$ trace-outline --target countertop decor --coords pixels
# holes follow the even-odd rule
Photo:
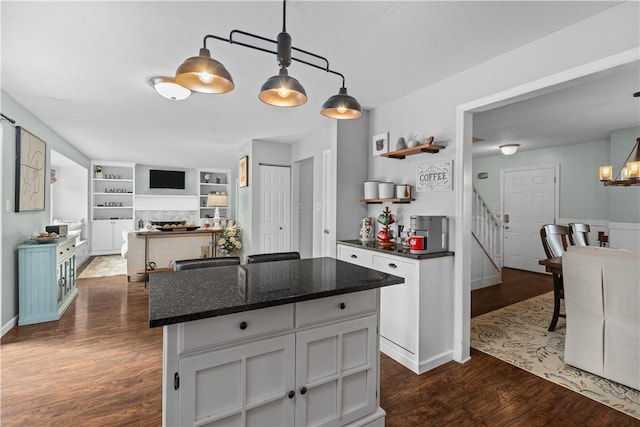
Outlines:
[[[362,267],[332,258],[327,257],[306,259],[198,269],[173,272],[162,272],[151,275],[149,299],[150,327],[156,327],[257,309],[372,289],[403,283],[404,278]]]

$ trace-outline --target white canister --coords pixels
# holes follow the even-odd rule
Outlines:
[[[411,186],[406,184],[396,185],[396,198],[403,199],[407,199],[411,197]]]
[[[394,183],[392,182],[380,182],[378,185],[378,197],[381,199],[390,199],[394,197]]]
[[[378,186],[379,182],[377,181],[368,181],[364,182],[364,199],[377,199],[378,197]]]

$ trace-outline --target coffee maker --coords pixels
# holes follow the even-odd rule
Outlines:
[[[424,216],[412,215],[410,218],[410,234],[424,237],[424,247],[420,250],[411,249],[411,253],[422,254],[448,251],[448,218],[445,216]]]

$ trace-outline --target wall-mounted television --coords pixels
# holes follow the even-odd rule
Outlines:
[[[185,189],[185,171],[149,169],[149,187],[152,189]]]

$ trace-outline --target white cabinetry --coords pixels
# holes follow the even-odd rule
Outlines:
[[[135,174],[134,164],[106,162],[92,162],[91,211],[91,253],[95,255],[118,253],[124,241],[121,235],[122,231],[132,231],[134,227],[133,216],[134,212]]]
[[[377,333],[378,290],[371,290],[194,321],[165,327],[165,370],[163,390],[164,424],[186,426],[198,425],[217,426],[298,426],[373,425],[383,423],[384,412],[378,408],[379,363]],[[322,313],[318,317],[308,313]]]
[[[452,264],[452,257],[448,256],[422,259],[414,259],[338,244],[337,247],[338,259],[405,278],[405,284],[380,288],[380,350],[416,373],[420,374],[453,359],[453,291],[449,274]]]
[[[213,218],[214,216],[215,207],[207,207],[207,198],[210,192],[216,192],[220,194],[225,194],[230,197],[229,175],[228,171],[201,170],[199,173],[199,215],[201,224],[206,218]],[[229,218],[229,206],[231,206],[231,201],[229,197],[227,207],[219,207],[220,215],[221,218]]]

